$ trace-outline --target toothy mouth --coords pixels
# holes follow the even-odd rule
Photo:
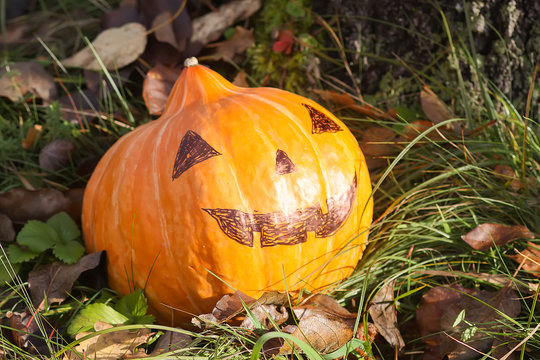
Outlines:
[[[355,173],[353,181],[345,193],[337,196],[328,198],[326,202],[328,212],[323,214],[320,204],[299,209],[287,214],[280,211],[267,213],[248,213],[234,209],[202,209],[216,220],[221,230],[231,239],[243,245],[254,247],[254,232],[259,232],[261,247],[267,247],[279,245],[292,245],[307,242],[307,231],[313,231],[318,239],[334,235],[343,224],[350,214],[356,196],[357,184],[357,178]]]

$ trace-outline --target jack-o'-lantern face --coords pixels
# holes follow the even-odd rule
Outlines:
[[[335,234],[349,215],[354,202],[357,188],[356,172],[344,194],[326,199],[326,206],[328,211],[324,214],[319,204],[297,209],[290,213],[285,214],[282,210],[266,213],[253,212],[249,213],[237,209],[223,208],[201,208],[215,219],[220,229],[231,239],[239,243],[250,247],[254,246],[254,232],[260,233],[260,247],[266,247],[280,245],[293,245],[306,242],[307,238],[307,231],[313,231],[317,238],[324,238]],[[204,161],[222,154],[216,150],[194,131],[189,130],[182,138],[175,158],[172,176],[173,181],[177,179],[190,168]],[[326,115],[307,104],[302,104],[311,118],[312,134],[332,133],[342,131],[341,127]],[[275,174],[284,175],[297,171],[295,164],[285,151],[277,148],[275,159]]]
[[[296,291],[302,288],[317,292],[351,275],[363,251],[372,214],[371,187],[366,164],[355,138],[342,122],[321,106],[306,98],[277,89],[236,87],[210,69],[197,65],[185,69],[175,85],[161,118],[139,127],[121,138],[101,159],[85,190],[82,219],[85,242],[89,252],[107,250],[109,285],[120,293],[128,293],[135,287],[144,288],[151,309],[163,322],[170,323],[172,311],[177,324],[194,314],[209,313],[219,298],[235,289],[255,297],[268,290]]]

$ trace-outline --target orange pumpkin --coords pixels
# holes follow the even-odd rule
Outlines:
[[[176,83],[161,117],[136,129],[119,139],[101,159],[86,188],[82,216],[84,237],[88,252],[107,250],[109,283],[112,288],[124,294],[136,287],[144,288],[152,311],[163,321],[179,323],[194,314],[209,312],[222,295],[238,290],[255,297],[265,290],[296,290],[303,288],[313,291],[325,289],[350,275],[362,254],[372,216],[371,185],[364,157],[354,137],[341,121],[312,100],[275,88],[239,88],[191,58]]]

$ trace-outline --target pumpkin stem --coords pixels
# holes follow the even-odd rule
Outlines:
[[[185,67],[189,67],[198,65],[198,61],[196,57],[190,57],[186,59],[185,58],[184,65]]]

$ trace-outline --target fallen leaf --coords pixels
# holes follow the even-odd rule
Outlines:
[[[525,226],[519,225],[511,226],[499,224],[484,223],[476,227],[467,234],[462,236],[462,239],[474,249],[481,251],[485,251],[491,248],[493,245],[502,246],[512,241],[524,238],[531,239],[535,236]]]
[[[219,57],[225,59],[231,59],[237,54],[241,54],[247,49],[251,47],[255,44],[253,33],[253,29],[249,30],[246,29],[241,26],[236,26],[234,35],[229,39],[225,41],[211,45],[216,47],[215,54]]]
[[[170,44],[172,46],[178,49],[178,42],[177,42],[172,23],[173,22],[172,15],[169,11],[164,11],[156,16],[153,21],[152,25],[152,29],[155,29],[154,35],[158,41]],[[181,48],[178,50],[182,51],[183,49]],[[185,48],[185,44],[183,44],[184,49]]]
[[[485,331],[505,333],[505,326],[499,322],[503,319],[499,311],[510,317],[516,317],[520,312],[521,308],[518,295],[511,288],[505,287],[496,292],[474,289],[467,289],[457,284],[444,287],[440,286],[431,289],[423,295],[421,303],[416,314],[417,323],[422,337],[428,346],[426,353],[430,354],[430,359],[442,359],[446,356],[452,360],[462,360],[475,358],[479,355],[478,351],[486,353],[492,349],[494,344],[494,338],[485,336]],[[460,314],[464,314],[464,321],[458,322],[456,320]],[[474,327],[476,331],[471,331]],[[463,341],[467,346],[463,345]]]
[[[108,29],[109,28],[120,27],[128,23],[134,22],[138,22],[139,18],[139,12],[136,5],[136,1],[129,0],[127,1],[124,0],[118,7],[107,12],[102,19],[101,23],[104,29]]]
[[[78,352],[84,354],[85,359],[106,360],[118,360],[134,354],[135,348],[147,342],[152,335],[149,329],[144,328],[135,331],[125,330],[114,331],[92,336],[89,338],[81,341],[74,349]],[[112,328],[112,325],[96,322],[96,331]],[[90,334],[91,333],[81,333],[76,336],[76,341]]]
[[[312,297],[299,306],[293,308],[293,311],[298,320],[298,326],[290,333],[294,336],[310,344],[314,349],[323,354],[330,353],[338,349],[349,341],[354,336],[353,331],[357,315],[350,312],[339,304],[335,299],[329,296],[320,294]],[[284,342],[279,351],[279,355],[290,354],[294,351],[288,342]]]
[[[174,331],[167,330],[161,335],[157,341],[153,351],[150,355],[153,356],[158,355],[165,352],[168,352],[185,348],[192,342],[192,338],[188,335],[182,332]]]
[[[404,133],[405,138],[409,141],[413,140],[425,131],[433,127],[434,123],[430,121],[418,119],[409,123],[405,128]],[[439,141],[443,140],[443,138],[438,130],[431,130],[426,136],[426,138],[435,141]],[[421,146],[421,143],[416,145]]]
[[[354,132],[359,134],[359,144],[365,157],[369,169],[372,170],[386,165],[387,161],[386,157],[396,154],[400,149],[398,145],[400,138],[393,130],[385,127],[370,127],[360,131],[353,129]]]
[[[42,316],[39,313],[33,314],[27,308],[23,313],[8,311],[5,315],[9,320],[9,325],[11,329],[11,334],[14,341],[17,346],[35,355],[41,355],[47,357],[51,355],[43,334],[50,334],[55,331],[49,323],[40,318]],[[38,318],[41,323],[41,327],[37,324]]]
[[[144,52],[147,41],[146,30],[144,26],[138,23],[129,23],[120,27],[107,29],[100,33],[92,43],[92,45],[106,69],[111,70],[123,67],[133,62]],[[89,47],[86,47],[67,59],[61,60],[65,67],[78,67],[91,70],[101,70],[101,66],[93,52]]]
[[[251,315],[255,318],[257,322],[261,324],[264,329],[270,329],[274,324],[279,325],[288,320],[289,316],[287,310],[284,306],[277,307],[276,305],[259,305],[250,310],[251,311]],[[252,330],[257,328],[251,316],[247,316],[241,323],[240,327],[246,328]]]
[[[30,272],[28,279],[30,291],[33,302],[36,307],[43,306],[42,302],[46,296],[48,304],[60,302],[66,299],[69,294],[74,283],[78,278],[82,272],[96,268],[99,264],[102,252],[87,255],[83,257],[75,264],[71,265],[67,265],[57,262],[50,264],[40,266]]]
[[[6,97],[12,101],[16,101],[22,98],[26,93],[30,93],[41,99],[47,104],[57,98],[57,91],[56,86],[52,77],[38,62],[19,62],[8,66],[2,66],[0,69],[0,96]]]
[[[292,49],[294,42],[294,35],[292,31],[288,30],[280,30],[279,35],[278,39],[273,43],[272,50],[277,53],[281,53],[282,52],[286,54],[286,55],[290,55],[292,51]]]
[[[64,193],[55,189],[46,188],[33,191],[19,188],[15,188],[7,192],[0,193],[0,211],[10,217],[13,222],[18,223],[22,223],[31,220],[38,220],[45,221],[55,214],[65,210],[76,222],[80,223],[80,219],[82,206],[82,201],[84,190],[79,188],[71,189]]]
[[[497,164],[494,169],[495,174],[509,183],[511,190],[518,191],[523,188],[523,184],[521,180],[517,177],[515,172],[509,165],[503,164]]]
[[[199,43],[203,45],[207,44],[218,39],[227,28],[233,25],[236,21],[246,19],[253,14],[261,7],[261,0],[233,0],[219,7],[217,11],[206,14],[193,20],[193,35],[190,40],[193,43]]]
[[[396,311],[394,301],[394,292],[395,280],[388,283],[379,290],[372,300],[371,306],[369,308],[369,313],[380,334],[385,338],[388,343],[399,350],[403,348],[405,344],[398,327]]]
[[[242,71],[238,73],[233,80],[233,84],[240,87],[250,87],[249,83],[247,82],[246,73]]]
[[[71,158],[71,155],[75,147],[71,141],[66,139],[57,139],[59,140],[54,140],[46,145],[40,152],[39,157],[39,163],[41,168],[52,172],[57,171],[61,169],[68,164]]]
[[[423,90],[420,93],[420,97],[422,109],[429,120],[436,124],[438,124],[444,121],[454,118],[455,116],[433,91],[429,87],[425,86]],[[447,127],[448,130],[454,130],[454,125],[450,123]]]
[[[350,95],[346,93],[340,93],[329,90],[316,89],[312,90],[317,94],[324,100],[328,102],[333,102],[341,105],[348,106],[355,105],[356,103],[354,99]]]
[[[155,115],[160,115],[164,109],[171,91],[180,73],[179,69],[172,69],[159,64],[147,72],[143,85],[143,98],[150,114]]]
[[[11,243],[14,241],[15,237],[15,231],[14,229],[12,220],[5,214],[0,212],[0,241],[6,243]],[[0,266],[2,266],[1,264],[0,262]]]
[[[521,251],[517,251],[517,255],[510,255],[509,257],[513,260],[520,264],[522,264],[522,268],[526,271],[532,272],[536,277],[540,277],[540,248],[535,244],[528,242],[528,247]]]

